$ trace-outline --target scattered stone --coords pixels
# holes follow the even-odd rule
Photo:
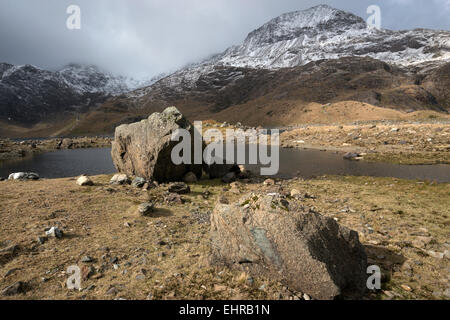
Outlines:
[[[218,199],[218,203],[223,204],[229,204],[229,202],[227,198],[223,195],[220,195]]]
[[[332,219],[304,209],[299,201],[292,201],[290,205],[291,210],[288,214],[279,201],[283,199],[281,195],[268,195],[262,193],[245,195],[239,202],[229,204],[217,203],[211,217],[211,262],[241,268],[245,265],[246,271],[255,276],[265,276],[285,282],[294,290],[304,292],[316,299],[332,299],[338,296],[350,293],[356,297],[362,295],[366,289],[366,275],[367,259],[364,249],[358,238],[358,233],[340,225]],[[247,208],[242,207],[242,203],[249,204]]]
[[[444,252],[444,256],[446,259],[450,259],[450,250],[445,250]]]
[[[89,265],[83,265],[81,268],[81,274],[83,281],[86,281],[95,274],[95,269],[92,265],[88,266]]]
[[[92,180],[87,176],[85,175],[83,175],[79,177],[76,182],[79,186],[93,186],[94,184]]]
[[[180,143],[177,141],[172,141],[172,133],[179,129],[189,130],[192,140],[190,145],[194,144],[194,134],[195,128],[180,112],[176,107],[169,107],[161,113],[154,113],[144,120],[134,123],[121,125],[115,129],[115,137],[112,143],[112,149],[111,154],[114,163],[119,172],[132,176],[135,175],[149,180],[162,182],[175,181],[181,181],[186,173],[191,171],[199,177],[202,173],[202,164],[196,165],[182,164],[178,165],[174,164],[171,157],[173,148]],[[200,146],[203,147],[203,141],[199,140]],[[190,163],[194,163],[193,155]]]
[[[138,206],[138,212],[140,216],[147,216],[152,215],[150,214],[154,212],[154,204],[152,203],[144,203]]]
[[[360,156],[358,153],[354,153],[351,152],[347,153],[342,157],[346,160],[356,160],[361,157]]]
[[[221,178],[222,182],[226,183],[230,183],[236,180],[236,174],[234,172],[230,172],[226,174]]]
[[[12,296],[20,294],[25,292],[25,285],[23,282],[19,281],[12,285],[7,287],[2,291],[2,295],[5,296]]]
[[[311,298],[308,294],[304,293],[303,295],[303,299],[308,301],[312,299]]]
[[[432,257],[438,259],[443,259],[444,257],[444,253],[437,252],[433,251],[429,250],[431,251],[427,251],[427,254]]]
[[[110,184],[114,184],[119,185],[129,184],[130,182],[130,180],[126,174],[116,174],[111,178],[110,183]]]
[[[136,177],[132,182],[131,185],[136,188],[141,188],[146,184],[146,180],[144,178],[140,177]]]
[[[17,271],[21,270],[19,269],[21,268],[14,268],[9,270],[5,273],[4,278],[5,278],[11,275]]]
[[[81,262],[86,263],[91,263],[93,262],[93,258],[89,256],[83,256],[81,260]]]
[[[119,260],[118,257],[113,257],[110,259],[110,263],[112,264],[116,264]]]
[[[447,288],[444,292],[444,296],[447,298],[450,298],[450,288]]]
[[[176,193],[170,193],[165,196],[165,202],[168,203],[183,204],[184,202],[184,201],[180,195]]]
[[[296,198],[301,197],[301,195],[300,191],[296,189],[292,189],[290,193],[291,197]]]
[[[139,274],[135,276],[136,280],[145,280],[145,275],[143,274]]]
[[[193,172],[189,172],[183,177],[183,181],[186,183],[194,183],[198,181],[197,177]]]
[[[413,246],[417,247],[418,248],[424,248],[431,242],[433,238],[432,237],[424,236],[417,236],[412,242]]]
[[[48,242],[48,237],[39,237],[38,236],[37,241],[39,244],[44,244],[47,240]]]
[[[400,287],[404,290],[408,292],[412,291],[412,288],[407,285],[402,284]]]
[[[275,185],[275,181],[272,179],[266,179],[263,184],[266,185]]]
[[[63,237],[63,231],[56,227],[51,227],[50,229],[46,231],[46,235],[49,237],[59,238],[59,239]]]
[[[208,190],[207,190],[203,192],[202,195],[203,199],[208,200],[211,194],[212,193]]]
[[[238,178],[241,179],[246,179],[250,177],[251,173],[251,171],[247,170],[247,168],[243,165],[239,165],[239,169],[240,171],[238,175]]]
[[[190,193],[190,188],[186,183],[182,183],[180,182],[178,183],[174,183],[169,186],[168,191],[171,193],[182,194],[186,194]]]
[[[227,287],[222,285],[214,285],[214,292],[221,292],[226,291]]]
[[[116,295],[118,294],[118,290],[114,287],[110,287],[106,292],[107,295]]]
[[[38,174],[37,173],[33,173],[19,172],[17,173],[13,173],[9,175],[8,180],[37,180],[40,178]]]

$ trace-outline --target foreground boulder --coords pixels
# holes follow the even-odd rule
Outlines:
[[[224,201],[218,201],[211,217],[211,263],[216,264],[223,264],[233,267],[245,268],[250,274],[260,275],[285,282],[290,288],[307,294],[316,299],[332,299],[338,296],[358,297],[365,292],[367,278],[366,274],[367,258],[356,232],[341,226],[334,220],[314,212],[305,211],[297,200],[285,199],[278,194],[248,194],[237,203],[229,204]]]
[[[185,129],[189,131],[191,135],[191,146],[194,142],[194,126],[174,107],[169,107],[161,113],[154,113],[147,119],[127,125],[122,125],[116,128],[115,134],[115,138],[112,144],[112,158],[115,166],[119,172],[127,174],[129,176],[136,176],[160,182],[175,181],[182,181],[185,174],[191,171],[200,178],[202,173],[202,165],[196,165],[184,164],[176,165],[172,162],[171,155],[172,149],[180,142],[171,140],[172,133],[179,129]]]

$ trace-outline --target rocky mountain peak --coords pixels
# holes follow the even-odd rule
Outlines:
[[[272,44],[281,41],[296,39],[302,36],[313,37],[323,32],[340,30],[342,33],[351,29],[366,29],[366,22],[361,18],[353,14],[333,8],[327,5],[320,5],[304,10],[286,13],[279,16],[271,20],[259,28],[251,32],[247,37],[244,43],[245,47],[255,47],[263,45]]]

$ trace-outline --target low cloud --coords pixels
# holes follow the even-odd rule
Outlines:
[[[134,1],[116,0],[35,0],[0,0],[0,61],[21,64],[30,63],[47,69],[56,69],[70,62],[95,64],[111,72],[139,77],[155,75],[159,73],[173,71],[188,63],[197,61],[211,54],[221,52],[231,45],[240,44],[249,32],[281,13],[308,8],[325,2],[334,7],[349,11],[366,18],[366,8],[377,1],[354,0],[348,1],[250,0],[138,0]],[[421,1],[397,0],[380,1],[383,18],[383,27],[393,29],[406,29],[418,27],[449,29],[448,11],[450,7],[448,0]],[[67,7],[73,4],[81,7],[81,30],[70,30],[66,29]]]

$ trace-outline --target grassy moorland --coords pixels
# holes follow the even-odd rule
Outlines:
[[[182,196],[183,203],[167,198],[167,186],[163,185],[147,190],[109,184],[110,176],[92,176],[95,186],[81,187],[75,184],[75,178],[21,182],[17,181],[0,181],[0,290],[21,280],[25,285],[25,292],[11,297],[1,295],[1,299],[279,299],[298,299],[304,297],[302,293],[291,291],[282,284],[261,278],[252,278],[244,273],[209,265],[209,217],[219,194],[236,201],[245,192],[257,191],[289,193],[296,188],[302,196],[304,204],[357,231],[366,249],[370,263],[379,265],[383,272],[383,290],[365,295],[367,299],[449,299],[448,279],[449,257],[450,190],[448,184],[426,183],[387,178],[323,176],[310,180],[297,179],[277,181],[274,185],[263,184],[263,179],[256,177],[229,185],[215,180],[203,180],[191,185],[191,193]],[[65,285],[68,276],[65,272],[70,265],[81,266],[84,278],[81,291],[68,290]],[[157,210],[153,217],[141,217],[136,212],[138,204],[151,200],[155,203]],[[37,240],[51,226],[56,226],[65,232],[62,239],[51,238],[41,245]],[[92,262],[82,262],[88,256]]]

